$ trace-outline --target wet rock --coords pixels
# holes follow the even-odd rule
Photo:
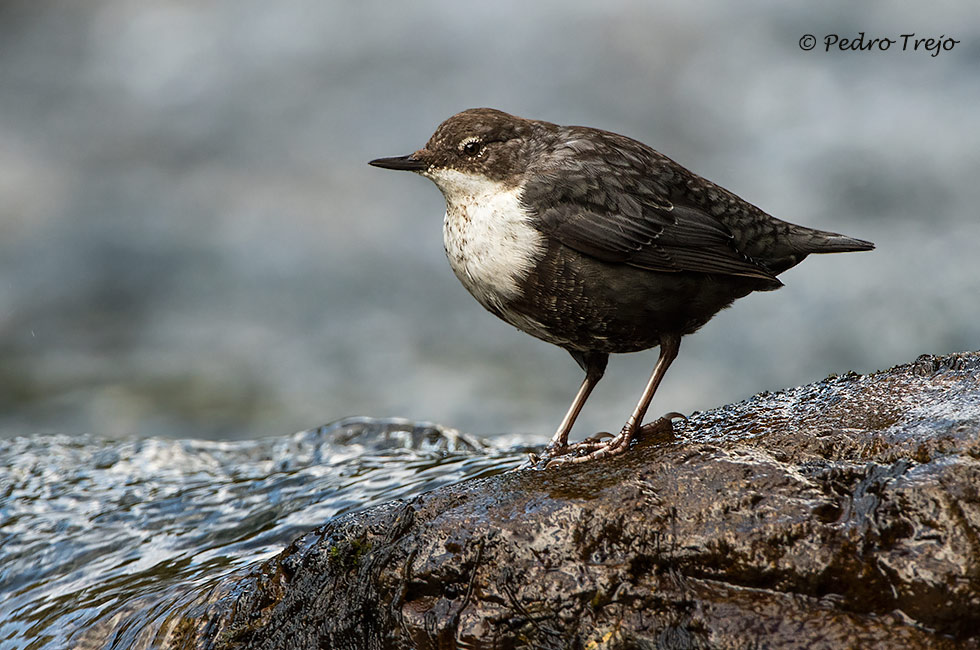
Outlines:
[[[170,621],[168,643],[170,648],[748,648],[978,648],[980,637],[980,353],[923,357],[913,363],[864,376],[853,373],[697,414],[677,426],[673,439],[644,440],[625,457],[540,471],[524,470],[438,489],[411,500],[341,517],[301,538],[250,575],[230,580]]]

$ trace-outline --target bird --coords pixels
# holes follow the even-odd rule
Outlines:
[[[423,148],[407,155],[370,160],[373,167],[414,172],[434,182],[446,201],[443,229],[444,249],[454,274],[484,308],[523,332],[567,350],[586,376],[541,458],[548,463],[585,462],[626,452],[640,433],[651,400],[678,352],[681,338],[701,328],[717,313],[751,292],[776,290],[784,284],[776,277],[812,254],[872,250],[874,243],[780,220],[635,139],[606,130],[522,118],[491,108],[474,108],[457,113],[440,124]],[[641,352],[659,346],[659,357],[636,406],[617,436],[591,437],[574,445],[567,442],[575,420],[605,371],[610,354]],[[649,426],[671,426],[672,413]]]

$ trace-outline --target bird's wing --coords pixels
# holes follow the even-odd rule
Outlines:
[[[779,282],[770,271],[738,250],[733,236],[724,224],[698,207],[673,201],[669,185],[683,169],[638,142],[602,131],[603,138],[569,139],[541,173],[532,173],[523,190],[522,199],[526,208],[537,215],[537,228],[571,248],[606,262],[622,263],[649,270],[670,272],[691,271],[742,276]]]

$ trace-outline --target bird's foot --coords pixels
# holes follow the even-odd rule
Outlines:
[[[614,434],[607,432],[599,432],[577,443],[568,444],[564,439],[558,442],[553,440],[548,444],[540,457],[536,456],[539,460],[563,456],[569,454],[582,454],[584,449],[601,447],[603,439],[613,438]]]
[[[581,441],[575,445],[576,449],[592,446],[600,446],[609,439],[617,437],[613,433],[602,431],[604,432],[598,432],[592,436]]]
[[[529,458],[531,464],[543,469],[551,460],[570,455],[582,455],[602,446],[604,439],[613,438],[614,434],[607,432],[599,432],[594,435],[579,442],[570,444],[563,440],[559,442],[552,440],[546,447],[540,455],[530,453]]]
[[[556,465],[588,462],[623,453],[628,450],[632,441],[641,438],[654,435],[666,442],[673,438],[673,427],[672,420],[676,418],[687,419],[683,414],[671,412],[653,422],[637,427],[625,426],[618,436],[614,436],[607,432],[601,432],[578,443],[567,445],[561,450],[547,449],[542,457],[538,459],[539,466],[546,468]]]

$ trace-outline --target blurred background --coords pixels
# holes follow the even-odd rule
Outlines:
[[[440,121],[467,107],[490,106],[528,117],[605,128],[638,138],[780,218],[876,241],[874,253],[813,257],[784,275],[784,290],[747,297],[686,340],[650,412],[702,409],[850,370],[865,372],[935,353],[977,348],[980,341],[980,13],[973,2],[905,5],[899,14],[884,0],[777,7],[761,1],[652,4],[643,0],[483,3],[196,0],[49,2],[8,0],[0,5],[0,436],[89,432],[114,437],[243,438],[286,434],[347,415],[396,416],[432,421],[482,435],[516,431],[537,442],[551,435],[582,378],[567,353],[523,334],[484,312],[456,281],[441,250],[442,195],[426,179],[369,168],[366,160],[419,149]],[[652,352],[616,357],[580,420],[574,437],[621,426],[657,358]],[[962,41],[948,52],[823,52],[825,34],[856,35],[952,37]],[[797,43],[807,33],[817,36],[818,48],[803,52]]]

